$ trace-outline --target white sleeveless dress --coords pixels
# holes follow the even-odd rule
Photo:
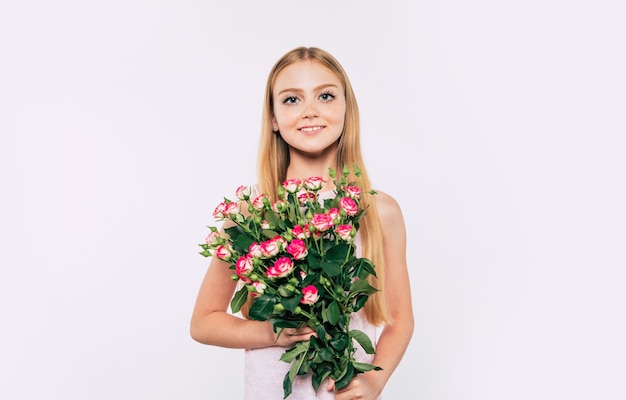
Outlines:
[[[280,400],[284,398],[283,385],[283,379],[288,372],[291,364],[280,360],[281,355],[289,348],[286,347],[273,346],[259,349],[246,349],[244,357],[244,400]],[[327,390],[328,380],[323,381],[317,393],[314,391],[311,380],[311,375],[296,376],[293,386],[291,395],[285,400],[310,400],[314,399],[335,400],[334,392]],[[352,315],[350,325],[351,329],[359,329],[368,336],[375,348],[377,337],[377,327],[369,323],[362,310]],[[365,353],[359,344],[354,340],[356,349],[355,358],[358,362],[372,363],[374,355]],[[357,252],[357,256],[361,257],[359,235],[357,234],[355,241]],[[332,194],[333,191],[320,193],[320,197],[330,197],[325,193]],[[382,400],[382,396],[378,396],[376,400]]]

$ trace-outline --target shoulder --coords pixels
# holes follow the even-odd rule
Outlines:
[[[384,192],[376,190],[376,194],[374,196],[377,208],[378,213],[381,220],[387,223],[392,222],[398,223],[402,223],[403,219],[402,211],[400,206],[396,199],[390,195]]]
[[[397,200],[393,197],[385,192],[377,191],[374,197],[382,235],[382,244],[384,249],[385,258],[391,268],[396,269],[394,266],[400,267],[406,264],[405,256],[406,250],[406,228],[404,219],[401,208]]]

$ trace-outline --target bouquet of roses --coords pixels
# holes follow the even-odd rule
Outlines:
[[[251,187],[241,186],[236,190],[236,202],[226,198],[216,208],[212,216],[218,221],[231,220],[235,224],[225,229],[222,235],[217,228],[212,226],[200,253],[206,257],[214,256],[228,263],[233,272],[232,279],[241,281],[242,285],[231,301],[231,310],[236,314],[251,296],[253,299],[247,316],[253,320],[270,321],[278,335],[286,328],[297,328],[307,325],[317,331],[317,337],[298,343],[283,353],[281,360],[292,364],[283,381],[284,397],[289,397],[295,376],[311,373],[313,388],[317,391],[322,381],[330,376],[338,389],[345,387],[356,374],[381,368],[370,364],[357,362],[354,357],[355,349],[353,340],[359,343],[366,353],[373,354],[374,350],[370,337],[358,330],[350,330],[350,316],[363,307],[370,295],[378,290],[367,282],[368,275],[376,275],[371,260],[356,256],[355,237],[359,228],[359,221],[366,211],[360,207],[361,190],[356,183],[348,181],[350,169],[344,168],[340,179],[332,168],[329,173],[335,185],[333,198],[321,200],[318,196],[324,182],[321,177],[311,177],[305,180],[289,179],[278,186],[278,199],[271,199],[265,194],[253,195]],[[353,175],[360,178],[360,170],[355,166]],[[247,207],[247,214],[241,211]]]

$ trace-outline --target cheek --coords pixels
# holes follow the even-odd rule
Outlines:
[[[346,110],[345,104],[337,104],[336,106],[331,109],[328,109],[329,113],[328,117],[338,122],[343,122],[345,118]]]
[[[295,118],[297,118],[297,114],[296,113],[283,110],[279,110],[279,111],[274,113],[274,117],[273,119],[274,123],[275,123],[281,126],[284,126],[292,123]]]
[[[341,110],[337,110],[332,116],[328,116],[330,120],[332,117],[332,121],[336,124],[342,127],[344,127],[343,126],[345,122],[345,109]]]

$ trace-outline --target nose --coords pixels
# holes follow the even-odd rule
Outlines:
[[[302,118],[311,118],[319,116],[318,111],[316,104],[312,101],[309,101],[304,104],[304,106],[302,112]]]

